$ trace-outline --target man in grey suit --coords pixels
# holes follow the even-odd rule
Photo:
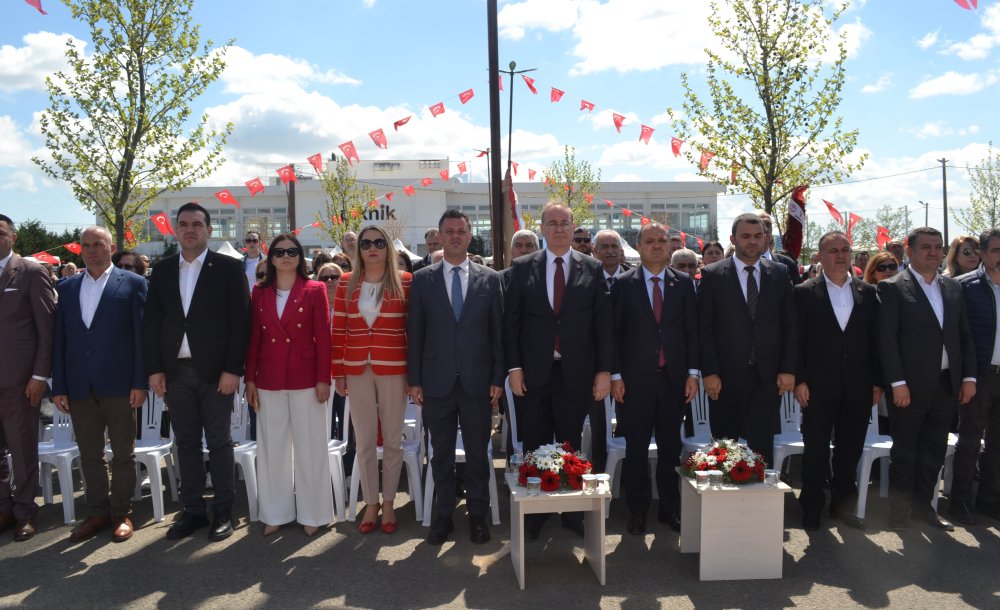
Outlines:
[[[956,279],[942,277],[938,272],[943,256],[943,240],[940,232],[930,227],[913,229],[907,238],[907,250],[911,263],[908,270],[878,284],[880,345],[883,371],[892,393],[889,409],[893,443],[890,456],[890,526],[898,532],[907,529],[911,508],[915,508],[934,527],[952,532],[954,526],[931,507],[938,475],[946,454],[948,433],[956,413],[957,403],[968,404],[976,392],[976,354],[961,286]]]
[[[16,541],[26,541],[35,535],[34,521],[38,508],[34,501],[38,478],[38,407],[51,374],[54,316],[56,305],[55,292],[44,268],[15,254],[12,249],[17,237],[13,220],[0,213],[0,327],[3,339],[3,363],[0,367],[0,532],[14,525]],[[14,490],[11,489],[11,473],[6,460],[9,451],[12,457]]]
[[[460,424],[466,457],[465,487],[472,543],[485,543],[491,538],[485,518],[489,505],[489,462],[487,448],[490,439],[492,408],[501,395],[504,376],[502,337],[502,293],[499,275],[491,269],[468,261],[467,251],[472,235],[468,216],[457,210],[448,210],[441,217],[439,225],[445,259],[415,272],[410,293],[407,325],[409,394],[414,403],[423,407],[423,418],[430,435],[433,454],[431,461],[437,498],[437,514],[427,538],[428,544],[441,545],[454,529],[452,516],[456,503],[455,454],[458,428]]]

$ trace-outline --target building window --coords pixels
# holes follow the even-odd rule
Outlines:
[[[419,169],[433,169],[440,168],[441,164],[441,160],[419,160],[418,165]]]
[[[397,162],[375,162],[373,165],[373,171],[380,172],[387,172],[399,170],[401,168],[401,164]]]

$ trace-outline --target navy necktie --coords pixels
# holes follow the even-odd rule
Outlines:
[[[462,308],[464,304],[464,300],[462,290],[461,275],[460,277],[461,268],[456,266],[452,268],[452,273],[453,275],[451,288],[452,304],[455,320],[459,321],[461,316]]]

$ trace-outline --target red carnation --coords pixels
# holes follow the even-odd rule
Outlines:
[[[578,490],[582,489],[582,476],[575,474],[568,474],[567,478],[567,482],[569,487],[574,490]]]
[[[703,462],[698,464],[696,470],[701,471],[705,471],[716,470],[715,466],[711,465],[707,462]]]
[[[561,482],[561,478],[559,474],[548,470],[546,470],[541,473],[541,490],[548,492],[556,491],[559,489]]]
[[[565,451],[572,453],[574,450],[572,445],[567,439],[562,445],[562,449]]]
[[[519,468],[518,484],[522,486],[526,486],[528,477],[538,477],[538,471],[537,467],[529,463],[524,463]]]
[[[739,460],[732,468],[729,472],[730,478],[735,482],[743,482],[748,480],[754,474],[745,460]]]

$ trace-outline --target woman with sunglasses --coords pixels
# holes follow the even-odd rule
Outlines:
[[[352,262],[351,258],[347,255],[343,253],[338,253],[332,256],[332,262],[340,266],[343,272],[348,272],[352,271]]]
[[[863,277],[864,282],[872,285],[876,285],[881,281],[895,276],[898,272],[898,263],[892,254],[886,251],[882,251],[877,253],[869,258],[868,263],[864,270]]]
[[[325,285],[309,280],[302,246],[293,234],[281,234],[271,242],[266,259],[266,275],[261,285],[254,290],[251,301],[252,320],[245,375],[247,398],[259,417],[257,466],[259,517],[264,525],[264,536],[276,533],[280,525],[296,520],[310,537],[331,522],[334,514],[326,421],[326,404],[330,394],[330,315]]]
[[[146,277],[147,266],[140,256],[129,250],[125,250],[117,258],[116,265],[124,270],[131,271],[143,277]]]
[[[945,261],[946,270],[942,275],[948,277],[956,277],[974,271],[978,268],[980,261],[977,238],[965,235],[961,235],[955,238],[950,244]]]
[[[397,524],[393,503],[402,467],[402,431],[406,399],[407,346],[405,329],[409,292],[412,274],[398,270],[397,254],[387,234],[380,227],[368,226],[361,231],[353,263],[354,271],[343,276],[336,292],[332,334],[333,356],[332,371],[338,393],[345,396],[349,390],[351,401],[351,421],[355,430],[358,464],[366,509],[359,527],[362,535],[374,531],[380,510],[382,514],[382,531],[388,534],[395,532]],[[379,477],[377,455],[377,440],[380,425],[383,439],[382,502],[379,502]]]

